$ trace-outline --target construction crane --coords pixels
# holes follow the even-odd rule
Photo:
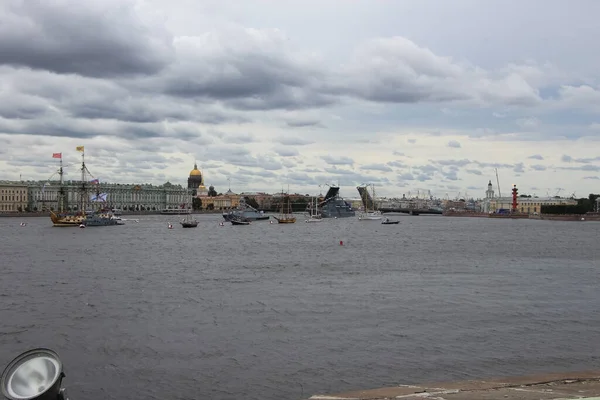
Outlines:
[[[496,179],[497,179],[498,195],[499,197],[503,197],[501,195],[501,191],[499,181],[498,172],[496,167],[495,169]]]

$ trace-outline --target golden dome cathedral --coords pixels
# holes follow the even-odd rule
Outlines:
[[[190,176],[200,176],[202,175],[201,171],[197,168],[197,163],[194,164],[194,169],[190,171],[189,177]]]

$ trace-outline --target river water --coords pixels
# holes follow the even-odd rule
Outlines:
[[[600,363],[600,223],[458,218],[435,216],[399,216],[399,226],[347,219],[329,220],[316,224],[277,225],[262,221],[248,226],[219,226],[220,215],[202,215],[197,229],[167,228],[167,222],[178,220],[172,216],[146,216],[120,227],[52,228],[49,218],[0,218],[0,368],[19,353],[33,347],[48,347],[58,351],[65,366],[65,383],[73,399],[195,399],[300,400],[311,395],[400,384],[597,368]]]

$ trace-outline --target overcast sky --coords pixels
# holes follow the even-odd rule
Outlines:
[[[292,192],[316,193],[321,185],[340,182],[344,196],[356,196],[356,184],[375,183],[381,195],[395,196],[427,190],[440,197],[483,196],[489,179],[496,185],[494,168],[498,169],[502,193],[508,195],[511,185],[518,184],[521,193],[583,196],[600,190],[600,57],[599,0],[484,0],[368,0],[236,1],[162,0],[2,0],[0,8],[0,179],[48,179],[57,167],[51,153],[62,151],[66,164],[78,161],[76,146],[85,145],[88,168],[102,181],[126,183],[184,183],[196,159],[207,184],[226,192],[230,177],[232,191],[276,191],[289,187]],[[77,179],[77,169],[69,168],[66,178]]]

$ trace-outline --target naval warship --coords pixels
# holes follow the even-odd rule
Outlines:
[[[254,208],[245,202],[244,196],[242,197],[236,210],[223,213],[222,215],[225,221],[230,221],[233,219],[240,219],[244,221],[251,221],[266,220],[270,219],[269,215],[264,215],[263,211],[259,211]]]
[[[325,199],[318,205],[321,210],[321,214],[323,218],[336,218],[353,217],[355,216],[355,212],[352,208],[351,204],[345,201],[339,195],[339,191],[341,189],[337,186],[330,186],[328,191],[325,196]]]

